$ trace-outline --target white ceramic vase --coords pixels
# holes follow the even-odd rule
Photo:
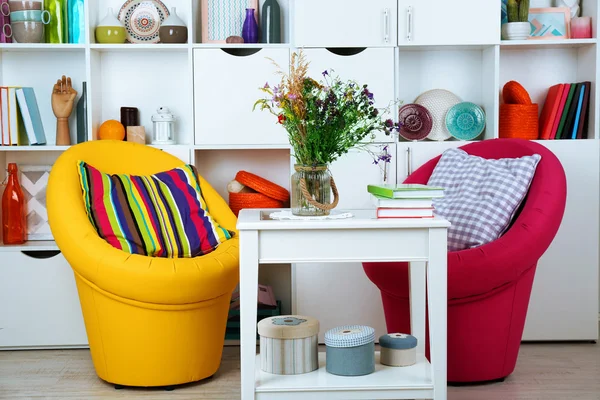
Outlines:
[[[580,0],[555,0],[555,6],[558,7],[566,7],[570,9],[571,11],[571,17],[572,19],[576,17],[580,16]]]
[[[506,40],[525,40],[529,38],[531,33],[531,26],[529,22],[511,22],[502,25],[502,38]]]

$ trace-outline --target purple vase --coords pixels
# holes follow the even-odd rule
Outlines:
[[[242,36],[245,43],[258,43],[258,25],[255,18],[255,10],[252,8],[246,8],[246,18],[244,24],[243,23]]]

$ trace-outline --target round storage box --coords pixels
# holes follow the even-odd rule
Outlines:
[[[354,325],[335,328],[328,331],[325,336],[326,352],[326,371],[332,374],[344,376],[358,376],[370,374],[375,371],[374,347],[375,333],[374,329],[367,326]]]
[[[318,366],[318,343],[319,321],[314,318],[303,316],[279,316],[262,319],[258,324],[258,332],[260,336],[260,349],[261,369],[269,373],[283,375],[291,375],[307,373],[316,370]]]
[[[413,336],[407,334],[395,333],[383,335],[379,338],[379,342],[381,349],[380,360],[381,364],[396,367],[403,367],[413,365],[416,363],[416,353],[417,339]]]

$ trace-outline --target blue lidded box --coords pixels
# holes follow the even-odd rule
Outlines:
[[[379,338],[379,342],[381,350],[381,355],[380,360],[381,364],[396,367],[404,367],[416,364],[416,354],[417,338],[411,335],[399,333],[391,333],[382,336]]]
[[[326,332],[325,336],[326,352],[326,371],[332,374],[344,376],[358,376],[370,374],[375,371],[375,351],[374,347],[375,337],[375,331],[372,327],[357,325],[348,325],[334,328]]]

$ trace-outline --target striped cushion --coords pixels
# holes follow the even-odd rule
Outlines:
[[[78,161],[78,167],[85,205],[88,217],[100,236],[116,248],[132,254],[138,254],[153,257],[168,257],[172,258],[201,256],[215,250],[217,246],[232,237],[232,233],[221,227],[210,215],[201,191],[196,169],[191,164],[149,176],[137,176],[122,174],[110,175],[102,172],[82,161]]]

